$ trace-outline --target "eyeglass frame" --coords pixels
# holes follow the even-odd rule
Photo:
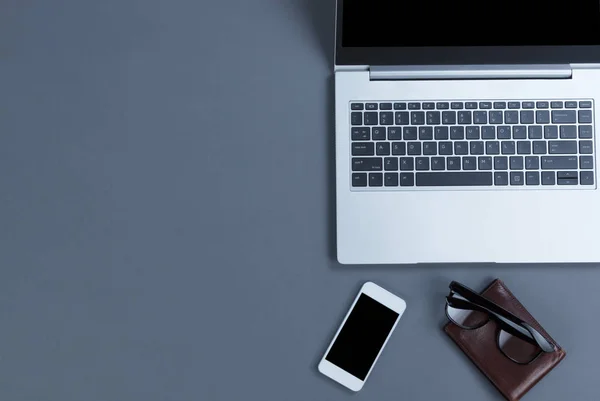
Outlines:
[[[460,283],[453,281],[449,284],[450,293],[446,298],[446,305],[445,312],[448,319],[453,323],[465,330],[476,330],[486,325],[492,318],[500,327],[501,331],[498,332],[498,338],[502,330],[531,344],[539,347],[541,351],[531,361],[524,363],[516,360],[508,355],[501,349],[502,353],[509,359],[518,364],[529,364],[536,360],[543,353],[550,353],[556,351],[556,346],[537,330],[527,323],[510,312],[493,302]],[[487,320],[483,323],[475,327],[470,327],[459,324],[451,318],[448,312],[448,307],[464,310],[470,310],[482,312],[487,315]],[[463,299],[453,297],[454,293],[460,295]]]

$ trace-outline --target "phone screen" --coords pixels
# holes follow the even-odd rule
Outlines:
[[[395,323],[399,316],[398,313],[371,298],[363,293],[360,296],[325,358],[328,361],[354,376],[364,381]]]

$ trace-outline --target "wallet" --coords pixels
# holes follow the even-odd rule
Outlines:
[[[538,358],[528,365],[520,365],[510,360],[498,349],[497,342],[498,327],[493,319],[483,326],[474,330],[465,330],[450,322],[444,327],[444,331],[461,349],[502,394],[508,401],[517,401],[531,389],[565,357],[566,353],[547,333],[508,289],[501,280],[495,279],[481,294],[529,324],[543,335],[556,346],[557,350],[551,353],[542,353]]]

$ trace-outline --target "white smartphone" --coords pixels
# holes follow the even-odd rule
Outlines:
[[[353,391],[361,390],[381,353],[406,308],[405,301],[371,282],[367,282],[363,285],[318,366],[319,371],[323,374]]]

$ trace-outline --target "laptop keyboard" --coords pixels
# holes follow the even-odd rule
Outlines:
[[[441,101],[435,102],[351,102],[351,184],[353,190],[412,190],[437,188],[442,189],[478,189],[484,187],[499,189],[596,189],[595,170],[594,109],[592,100],[568,100],[494,101],[478,101],[456,102]]]

